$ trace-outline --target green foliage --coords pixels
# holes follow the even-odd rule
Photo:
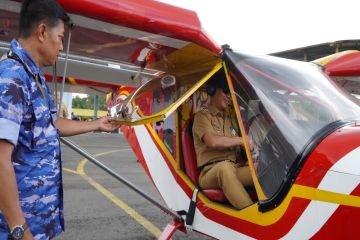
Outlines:
[[[72,106],[73,108],[84,109],[94,109],[94,100],[95,96],[93,95],[89,95],[85,98],[81,98],[78,96],[72,99]],[[106,101],[106,96],[99,96],[98,101],[98,110],[107,110]]]

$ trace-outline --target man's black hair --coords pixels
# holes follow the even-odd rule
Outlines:
[[[213,87],[215,91],[217,89],[215,88],[220,88],[226,91],[229,91],[229,87],[227,83],[225,72],[223,69],[220,69],[219,71],[214,74],[208,82],[207,85]]]
[[[58,24],[60,20],[64,22],[65,25],[70,26],[71,24],[71,19],[59,3],[55,0],[24,0],[22,4],[20,15],[19,26],[19,36],[26,38],[30,36],[35,29],[39,23],[43,21],[48,27],[53,28]]]

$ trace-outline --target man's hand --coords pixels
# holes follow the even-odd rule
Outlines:
[[[113,122],[113,118],[109,117],[106,116],[93,121],[84,121],[86,122],[65,119],[61,118],[58,118],[55,123],[56,127],[60,130],[60,135],[63,137],[73,136],[76,135],[90,132],[95,131],[103,131],[110,132],[114,131],[119,128],[120,125],[114,121]]]
[[[98,130],[108,132],[112,132],[119,128],[119,124],[113,121],[114,119],[114,118],[106,116],[107,117],[103,117],[96,120],[98,124]]]

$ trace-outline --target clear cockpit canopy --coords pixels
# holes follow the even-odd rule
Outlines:
[[[313,139],[327,127],[337,122],[346,121],[360,120],[360,110],[359,101],[335,84],[317,65],[313,64],[272,57],[255,57],[238,54],[230,51],[226,53],[230,63],[230,73],[241,115],[244,124],[246,137],[254,146],[252,157],[258,179],[266,198],[270,198],[274,196],[284,182],[288,179],[290,171],[295,161]]]

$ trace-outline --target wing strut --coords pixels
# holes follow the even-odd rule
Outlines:
[[[119,181],[121,182],[133,190],[146,199],[161,210],[172,217],[173,219],[164,230],[162,234],[159,239],[170,239],[170,238],[176,229],[183,230],[184,224],[182,217],[176,212],[162,205],[156,200],[143,191],[138,187],[125,178],[121,176],[115,172],[95,158],[90,154],[83,149],[78,146],[67,138],[61,137],[61,142],[77,152],[109,174]]]
[[[69,53],[71,42],[72,31],[74,27],[74,24],[70,24],[69,29],[69,31],[67,45],[64,67],[64,70],[62,78],[62,83],[61,87],[60,98],[59,105],[57,106],[58,112],[58,116],[60,115],[61,109],[61,105],[63,98],[63,94],[65,85],[65,81],[67,72],[68,61]],[[56,71],[56,69],[53,70]]]
[[[58,106],[57,93],[58,95],[57,90],[57,66],[56,61],[52,68],[53,69],[52,80],[52,88],[51,90],[53,95],[55,99],[56,109],[61,109]]]

